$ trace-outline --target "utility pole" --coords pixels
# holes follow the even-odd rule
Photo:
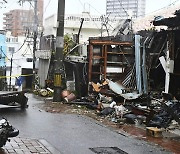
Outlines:
[[[37,35],[38,31],[38,22],[37,7],[37,0],[34,0],[34,29],[33,44],[33,83],[32,81],[33,85],[33,89],[35,85],[34,86],[35,82],[35,76],[36,72],[35,65],[36,60],[35,53],[37,49],[36,47],[37,43],[37,37],[38,33]]]
[[[58,29],[57,27],[56,46],[55,60],[54,77],[54,92],[53,101],[56,102],[60,102],[62,99],[61,95],[62,89],[62,83],[64,71],[63,64],[63,56],[64,38],[64,20],[65,4],[65,0],[58,0],[58,8],[57,21]]]
[[[34,18],[33,33],[33,75],[32,84],[32,88],[34,88],[35,84],[34,86],[35,82],[35,73],[36,75],[35,64],[36,60],[35,53],[37,49],[36,45],[37,46],[38,27],[38,16],[37,11],[38,7],[37,9],[37,4],[38,0],[21,0],[17,1],[20,3],[21,6],[21,2],[23,3],[27,1],[28,2],[34,1]]]
[[[12,78],[11,80],[12,70],[12,65],[13,57],[13,53],[11,59],[10,63],[11,61],[10,68],[10,75],[9,88],[10,92],[12,90],[11,86],[11,82]]]

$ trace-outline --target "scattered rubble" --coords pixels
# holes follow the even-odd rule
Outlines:
[[[73,65],[76,71],[74,72],[76,76],[75,85],[75,91],[65,90],[62,92],[63,102],[59,105],[50,103],[50,109],[47,103],[47,111],[54,112],[74,113],[86,115],[117,128],[122,128],[128,125],[134,128],[142,128],[148,136],[160,138],[163,137],[163,132],[166,132],[174,130],[179,130],[180,118],[180,81],[180,66],[180,47],[179,43],[180,26],[179,21],[180,15],[179,11],[176,11],[175,16],[168,18],[159,18],[153,21],[154,26],[167,26],[167,29],[158,31],[141,31],[135,34],[130,32],[126,35],[121,35],[93,38],[89,38],[88,61],[84,61],[80,66],[77,61],[73,63]],[[80,82],[82,77],[84,82]],[[42,97],[45,94],[41,92]]]
[[[48,87],[46,88],[41,88],[43,89],[39,88],[35,89],[33,92],[35,93],[33,94],[39,95],[45,97],[49,97],[53,95],[54,92],[55,91]]]

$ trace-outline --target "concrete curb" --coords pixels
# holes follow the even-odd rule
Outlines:
[[[45,147],[53,154],[61,154],[63,153],[59,153],[61,152],[59,151],[51,145],[46,141],[47,140],[42,139],[37,140]]]

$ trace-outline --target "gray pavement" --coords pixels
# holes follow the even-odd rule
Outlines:
[[[28,138],[15,137],[11,139],[9,143],[8,141],[5,146],[0,149],[0,154],[33,154],[37,153],[40,154],[49,154],[60,153],[46,141],[44,140],[40,140]]]
[[[49,113],[39,109],[37,105],[45,102],[39,99],[38,99],[31,94],[27,94],[29,100],[28,102],[29,106],[26,110],[14,109],[0,109],[0,117],[6,117],[10,122],[14,126],[20,130],[20,134],[19,137],[27,138],[40,139],[46,140],[50,144],[59,151],[61,151],[57,153],[68,154],[96,154],[89,148],[104,147],[117,147],[122,150],[130,154],[146,154],[150,153],[157,154],[161,154],[169,153],[156,145],[150,144],[144,141],[138,140],[130,136],[123,135],[118,133],[96,121],[90,118],[83,116],[79,115],[67,114],[61,114]]]

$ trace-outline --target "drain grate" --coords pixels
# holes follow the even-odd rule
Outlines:
[[[129,154],[127,153],[126,152],[122,150],[117,147],[97,147],[93,148],[89,148],[90,150],[97,154]]]

